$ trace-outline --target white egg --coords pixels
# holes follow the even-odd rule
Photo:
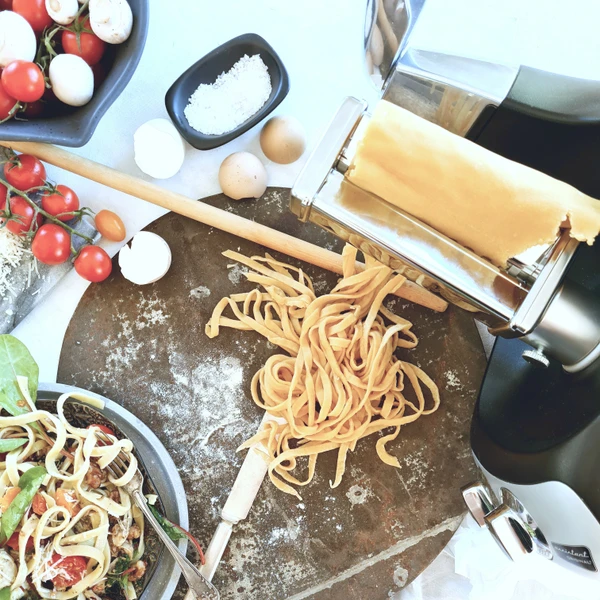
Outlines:
[[[263,128],[260,135],[260,144],[265,156],[274,162],[280,164],[288,164],[294,162],[300,158],[304,152],[306,147],[306,138],[303,126],[296,118],[289,116],[278,116],[270,119]]]
[[[141,231],[133,237],[129,245],[123,246],[119,253],[119,266],[124,277],[137,285],[146,285],[159,280],[168,272],[172,261],[172,254],[169,246],[165,240],[156,234],[149,232]]]
[[[237,152],[227,157],[220,166],[219,173],[219,182],[223,193],[233,199],[238,200],[246,198],[258,198],[263,195],[266,190],[267,184],[267,173],[261,161],[253,154],[246,152]]]
[[[169,120],[162,118],[158,118],[146,122],[137,129],[134,135],[134,146],[135,162],[143,172],[157,179],[167,179],[178,173],[184,163],[185,155],[185,144],[180,134]]]
[[[93,95],[94,85],[94,79],[91,67],[80,57],[72,54],[61,54],[53,58],[50,64],[49,71],[49,77],[53,92],[60,101],[71,106],[81,106],[87,104]]]

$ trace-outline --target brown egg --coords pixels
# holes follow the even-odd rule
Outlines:
[[[126,229],[124,224],[120,217],[114,212],[104,209],[97,213],[94,220],[96,228],[102,236],[111,241],[119,242],[124,240],[126,236]]]
[[[304,152],[306,147],[306,139],[304,129],[302,125],[296,118],[289,116],[278,116],[272,118],[266,123],[261,132],[260,139],[260,144],[265,156],[275,163],[282,164],[288,164],[294,162],[300,158]]]
[[[263,165],[259,159],[251,153],[245,152],[237,152],[227,157],[220,166],[218,178],[221,188],[224,194],[235,200],[250,198],[258,198],[264,194],[267,186],[267,173]]]

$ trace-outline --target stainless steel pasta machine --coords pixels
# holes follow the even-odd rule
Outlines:
[[[600,246],[584,247],[563,232],[551,246],[529,256],[514,257],[506,269],[500,269],[387,202],[354,186],[344,178],[369,113],[366,103],[350,97],[343,104],[293,186],[290,208],[301,220],[314,222],[474,315],[497,337],[476,405],[471,434],[472,451],[482,478],[462,491],[466,504],[478,524],[487,528],[512,559],[537,555],[592,578],[600,578],[600,490],[595,469],[600,457]],[[368,3],[364,42],[367,73],[381,89],[380,96],[488,149],[570,183],[591,196],[600,198],[600,179],[597,166],[600,153],[600,82],[581,80],[523,67],[516,68],[412,48],[409,35],[424,2],[383,1]]]

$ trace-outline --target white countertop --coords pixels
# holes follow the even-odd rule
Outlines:
[[[149,35],[142,60],[130,83],[100,123],[90,143],[75,152],[134,175],[143,176],[133,161],[132,135],[138,126],[151,118],[166,117],[163,94],[182,71],[213,48],[242,33],[254,32],[263,36],[280,55],[290,74],[291,92],[274,114],[293,114],[305,124],[311,147],[345,95],[374,98],[374,92],[363,68],[361,43],[366,0],[225,0],[217,3],[204,0],[152,0]],[[600,36],[597,31],[600,20],[600,3],[596,0],[574,0],[567,4],[558,0],[428,0],[412,41],[416,46],[500,62],[525,64],[575,76],[600,79]],[[40,380],[55,381],[64,331],[87,284],[72,271],[51,293],[13,332],[29,346],[40,367]],[[219,192],[216,169],[224,157],[236,150],[249,150],[264,159],[257,142],[258,127],[228,145],[206,153],[188,148],[185,166],[177,176],[160,184],[197,199]],[[52,168],[48,174],[58,182],[73,186],[84,204],[96,209],[111,208],[121,215],[131,235],[164,213],[161,209],[75,176]],[[291,186],[301,166],[301,162],[288,166],[267,164],[270,185]],[[442,585],[411,588],[410,598],[449,598]],[[427,583],[441,577],[448,582],[454,570],[443,558],[427,571]],[[523,598],[541,597],[567,600],[567,596],[559,596],[536,584]],[[458,594],[451,597],[468,598],[470,584],[456,576]],[[501,553],[490,550],[489,560],[496,566],[505,564]],[[117,243],[105,246],[113,254],[118,248]]]

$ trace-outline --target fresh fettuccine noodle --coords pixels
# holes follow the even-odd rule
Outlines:
[[[106,597],[107,577],[120,559],[144,574],[146,564],[139,560],[144,552],[144,517],[123,488],[132,478],[138,467],[131,440],[112,438],[112,444],[105,444],[97,439],[97,427],[84,429],[75,427],[65,418],[64,404],[71,395],[63,394],[57,402],[56,414],[37,409],[28,394],[27,381],[19,381],[19,387],[31,411],[18,416],[0,417],[0,441],[26,439],[26,444],[0,456],[0,501],[5,500],[5,505],[0,504],[0,518],[8,509],[11,500],[20,489],[18,485],[22,474],[35,467],[44,467],[47,473],[33,500],[33,504],[25,513],[13,537],[15,541],[0,550],[0,560],[6,572],[0,578],[0,589],[8,583],[16,598],[33,586],[39,597],[60,600]],[[129,468],[124,477],[116,480],[105,469],[120,452],[126,453]],[[127,598],[136,598],[134,587],[126,574],[122,589]],[[82,566],[78,575],[73,577],[72,557]]]
[[[206,328],[209,338],[217,336],[221,327],[256,331],[288,353],[272,355],[252,379],[251,392],[255,402],[275,419],[268,420],[258,434],[243,444],[242,449],[261,442],[268,455],[270,479],[278,489],[299,497],[294,487],[308,484],[313,478],[318,455],[329,450],[338,450],[337,468],[332,487],[339,485],[345,470],[347,453],[354,450],[358,440],[378,431],[391,430],[376,442],[376,451],[382,462],[399,468],[399,461],[387,452],[386,444],[397,437],[402,426],[438,410],[440,399],[437,385],[419,368],[395,356],[396,348],[414,348],[418,342],[410,322],[394,314],[383,306],[384,297],[395,292],[406,279],[366,255],[366,269],[359,272],[356,267],[356,249],[346,245],[343,254],[343,278],[329,294],[317,297],[310,279],[302,270],[279,262],[269,256],[248,258],[231,250],[224,255],[248,267],[247,280],[261,285],[264,291],[258,289],[224,298],[218,303]],[[308,457],[308,474],[302,481],[293,475],[299,457]],[[413,389],[415,400],[409,400],[404,394],[407,385]],[[229,308],[235,318],[222,315]]]

